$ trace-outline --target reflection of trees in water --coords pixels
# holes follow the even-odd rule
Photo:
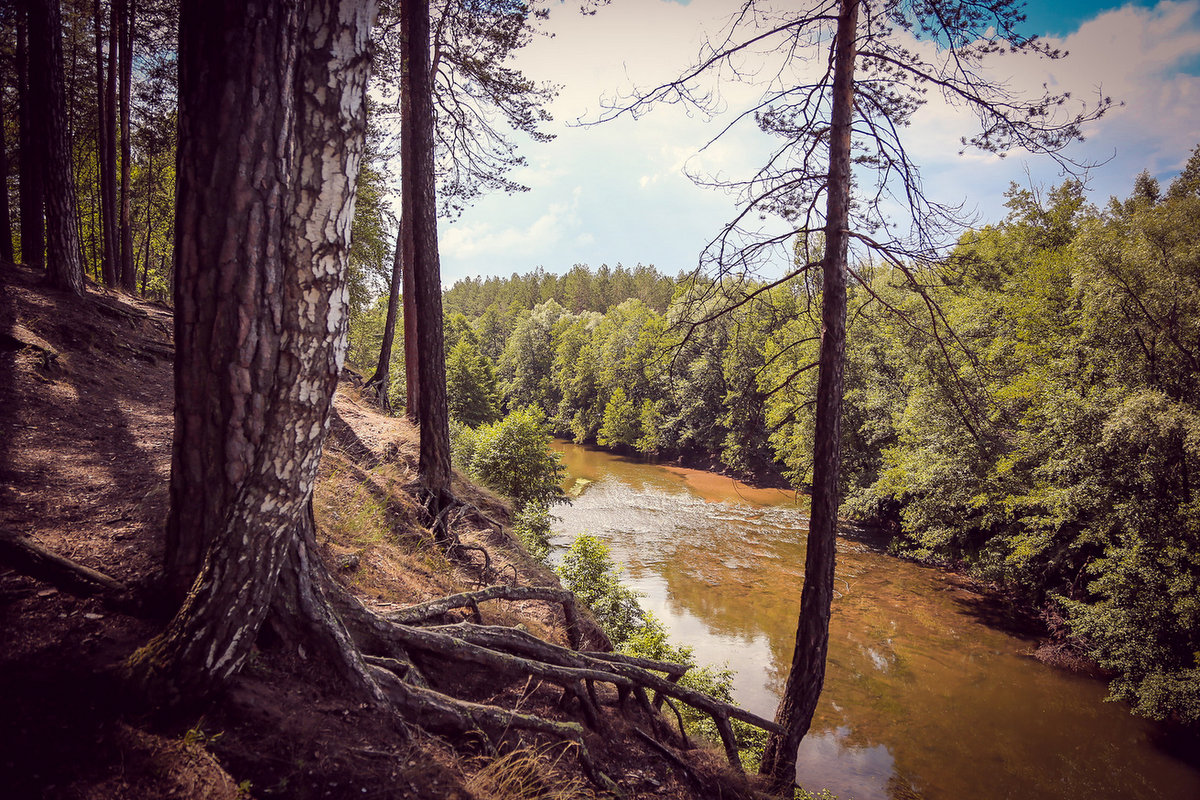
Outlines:
[[[834,792],[844,798],[894,800],[1021,796],[1055,798],[1196,797],[1197,773],[1144,745],[1146,725],[1115,706],[1101,704],[1103,685],[1053,672],[1020,655],[1029,646],[981,623],[979,610],[939,573],[872,552],[857,542],[843,542],[838,549],[838,597],[834,603],[826,689],[809,738],[830,748],[825,773]],[[615,476],[596,469],[597,483],[588,487],[574,507],[555,510],[570,522],[555,529],[573,535],[585,529],[609,542],[618,563],[638,565],[626,571],[627,579],[637,576],[681,627],[713,639],[691,638],[700,662],[739,660],[750,687],[760,675],[764,690],[780,694],[791,659],[804,556],[802,525],[788,526],[798,515],[792,510],[710,503],[688,495],[657,467],[617,462]],[[641,480],[637,471],[654,473]]]

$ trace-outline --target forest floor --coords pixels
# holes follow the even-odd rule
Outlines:
[[[226,694],[200,715],[168,720],[134,710],[115,675],[118,664],[161,629],[172,609],[135,617],[0,567],[0,793],[3,797],[96,800],[115,798],[498,798],[587,797],[601,794],[583,780],[568,746],[507,740],[497,755],[477,740],[439,740],[345,699],[338,687],[312,678],[302,658],[266,641]],[[167,308],[90,287],[84,300],[44,289],[30,270],[0,262],[0,529],[29,538],[41,547],[137,587],[151,579],[160,564],[173,430],[172,319]],[[491,563],[450,562],[428,537],[418,503],[407,490],[415,478],[416,432],[404,421],[379,414],[360,398],[351,379],[340,389],[313,502],[327,565],[370,607],[384,611],[498,581],[557,586],[557,578],[536,562],[503,529],[459,530],[463,543],[487,548]],[[745,780],[728,772],[716,752],[701,748],[682,752],[686,771],[644,743],[634,729],[657,724],[601,691],[602,719],[584,738],[598,765],[629,798],[747,797],[752,792]],[[534,681],[515,684],[458,663],[430,664],[437,689],[559,720],[577,721],[556,690]],[[566,642],[560,611],[539,601],[487,603],[480,611],[489,624],[518,625],[553,642]],[[459,479],[455,491],[495,519],[507,521],[507,509],[496,497]]]

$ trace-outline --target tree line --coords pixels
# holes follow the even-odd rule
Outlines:
[[[1085,203],[1080,184],[1070,181],[1048,190],[1010,188],[1005,221],[964,234],[946,260],[920,273],[926,291],[913,293],[907,275],[887,264],[860,263],[851,268],[863,281],[850,289],[842,457],[841,513],[882,526],[895,553],[965,569],[1040,611],[1063,647],[1082,651],[1114,674],[1113,694],[1154,718],[1200,719],[1196,654],[1200,647],[1200,533],[1196,474],[1200,464],[1200,259],[1189,234],[1200,221],[1200,149],[1165,190],[1144,173],[1128,198],[1097,208]],[[782,477],[802,488],[811,482],[818,288],[801,280],[730,287],[642,270],[644,287],[672,286],[670,302],[656,309],[632,283],[606,296],[614,270],[577,267],[561,278],[538,271],[505,279],[463,279],[446,291],[449,401],[458,422],[475,427],[532,407],[557,436],[651,456],[712,463],[742,476]],[[566,296],[605,298],[602,304],[564,307]]]
[[[446,356],[459,349],[465,384],[487,386],[490,357],[479,350],[500,339],[443,314],[435,220],[485,189],[520,190],[504,173],[520,162],[491,119],[538,140],[551,87],[534,83],[505,62],[549,13],[545,5],[506,2],[401,2],[337,0],[254,5],[184,1],[179,12],[177,47],[158,47],[160,57],[179,56],[177,122],[173,267],[166,277],[176,304],[176,423],[164,579],[177,611],[167,629],[128,660],[126,678],[164,706],[204,698],[229,683],[268,620],[279,640],[319,653],[322,664],[360,698],[436,730],[459,731],[482,724],[479,709],[432,698],[408,652],[451,645],[369,612],[330,580],[313,554],[312,481],[343,356],[353,288],[351,216],[370,130],[366,76],[374,65],[398,123],[402,202],[377,365],[368,383],[389,399],[391,347],[402,302],[406,407],[422,427],[418,481],[435,539],[453,554]],[[702,78],[738,78],[747,48],[783,59],[755,105],[740,116],[781,141],[767,165],[748,179],[713,178],[744,200],[742,210],[702,251],[701,267],[661,312],[645,298],[571,297],[571,308],[550,297],[518,316],[485,307],[505,344],[494,360],[502,403],[537,407],[575,436],[656,453],[690,447],[747,468],[760,461],[800,471],[774,450],[782,430],[802,442],[810,419],[813,512],[794,660],[776,722],[752,721],[771,732],[762,767],[774,789],[791,791],[796,748],[811,722],[825,669],[841,459],[848,297],[882,297],[900,320],[927,307],[931,322],[909,327],[935,339],[946,364],[958,363],[944,307],[917,279],[941,252],[936,235],[953,224],[944,207],[926,197],[900,134],[932,88],[974,112],[982,129],[964,145],[1000,153],[1019,148],[1056,158],[1111,101],[1060,112],[1069,96],[1049,93],[1017,99],[982,66],[999,52],[1063,55],[1020,31],[1019,4],[901,3],[836,0],[775,12],[748,0],[677,80],[622,98],[604,114],[606,120],[674,101],[706,114],[720,97]],[[35,133],[18,149],[44,159],[20,178],[22,261],[45,264],[50,284],[80,295],[85,273],[130,292],[133,198],[133,78],[154,73],[138,67],[135,3],[113,0],[106,29],[98,5],[67,4],[92,23],[86,59],[54,0],[25,0],[12,19],[19,51],[3,85],[16,87],[19,122]],[[74,148],[84,129],[69,122],[80,101],[93,62],[95,153],[94,222],[85,237]],[[916,312],[877,287],[875,269],[848,258],[854,247],[884,260],[878,271],[915,285]],[[942,374],[958,419],[981,436],[970,376]],[[576,729],[489,708],[485,716],[496,731],[520,724],[580,742]],[[753,274],[793,240],[797,257],[785,279],[763,285]],[[902,236],[885,210],[888,196],[905,197],[915,225]],[[909,36],[936,42],[939,57],[928,59],[905,44]],[[148,209],[142,276],[149,282],[153,247]],[[738,712],[696,696],[718,722]],[[815,377],[815,394],[801,401],[788,388]],[[676,340],[667,361],[649,357],[664,337]],[[781,233],[749,221],[769,218],[785,222]],[[279,54],[278,64],[254,61],[261,53]],[[31,231],[44,220],[45,246]],[[564,677],[585,710],[587,697]],[[489,664],[510,663],[492,649]]]

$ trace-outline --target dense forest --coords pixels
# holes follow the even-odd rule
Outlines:
[[[967,570],[1039,610],[1064,647],[1078,649],[1115,674],[1112,692],[1152,717],[1200,720],[1200,530],[1196,476],[1200,463],[1200,263],[1192,232],[1200,222],[1199,150],[1165,190],[1143,173],[1127,198],[1098,209],[1085,203],[1080,185],[1070,181],[1047,191],[1011,188],[1004,222],[966,233],[944,263],[920,275],[921,285],[889,266],[859,263],[851,296],[843,457],[846,468],[843,514],[884,526],[894,552]],[[560,277],[540,270],[509,278],[465,279],[444,293],[451,411],[462,425],[478,426],[533,406],[556,435],[654,457],[717,464],[736,474],[806,484],[810,471],[814,363],[819,331],[816,288],[802,282],[736,286],[669,277],[649,267],[576,267]],[[352,323],[352,353],[369,365],[381,313],[368,309]]]

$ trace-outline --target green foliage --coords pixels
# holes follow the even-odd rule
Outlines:
[[[449,412],[452,418],[472,427],[494,422],[499,418],[500,398],[494,366],[479,351],[472,334],[460,336],[458,343],[450,350],[446,360],[446,377]]]
[[[551,380],[551,369],[554,357],[553,329],[564,313],[561,306],[551,300],[537,306],[530,314],[519,320],[507,342],[501,357],[499,367],[503,385],[506,407],[510,409],[535,406],[544,410],[554,407],[557,403]]]
[[[626,395],[625,390],[618,386],[612,393],[605,407],[602,425],[597,435],[597,443],[604,446],[633,447],[638,443],[642,436],[640,411]]]
[[[511,413],[499,421],[473,429],[460,424],[452,427],[451,456],[455,464],[492,489],[508,497],[520,508],[530,503],[546,505],[566,500],[560,486],[563,475],[560,456],[548,448],[550,438],[546,430],[544,416],[535,408],[525,408]]]
[[[547,564],[550,552],[549,536],[551,529],[551,519],[548,505],[540,502],[528,502],[516,512],[513,522],[513,532],[529,554],[543,564]]]
[[[600,625],[618,650],[631,655],[689,666],[678,684],[727,703],[733,703],[732,690],[733,670],[697,664],[692,648],[671,644],[665,627],[653,614],[641,607],[638,594],[621,583],[619,570],[604,543],[587,534],[580,534],[571,545],[557,570],[565,586],[590,607]],[[732,725],[747,768],[755,765],[767,738],[764,731],[734,719]],[[686,732],[717,743],[720,735],[710,716],[684,704],[680,709]]]
[[[933,294],[958,342],[917,337],[894,327],[872,343],[865,378],[888,376],[877,391],[886,398],[891,382],[892,413],[866,395],[847,404],[853,413],[868,413],[849,428],[866,430],[865,419],[879,419],[858,442],[864,466],[879,458],[876,480],[861,484],[850,507],[889,515],[899,525],[894,547],[922,558],[964,564],[985,579],[1003,584],[1033,604],[1059,605],[1071,629],[1101,665],[1115,674],[1111,693],[1147,716],[1200,722],[1200,498],[1194,477],[1200,464],[1200,252],[1191,233],[1200,225],[1200,198],[1177,181],[1164,196],[1149,176],[1141,176],[1129,198],[1101,212],[1084,207],[1079,187],[1069,183],[1043,195],[1013,189],[1008,220],[964,237],[950,266],[948,285]],[[912,315],[920,306],[898,304]]]
[[[372,305],[350,316],[348,328],[348,345],[346,361],[369,378],[376,368],[381,349],[386,319],[388,297],[378,297]],[[388,388],[389,398],[394,409],[403,408],[405,401],[405,363],[402,327],[398,322],[389,367],[390,384]]]
[[[661,433],[663,422],[663,416],[661,411],[662,401],[647,400],[643,402],[639,412],[638,426],[641,432],[640,436],[634,444],[635,448],[642,454],[651,456],[656,455],[665,448],[665,443]]]
[[[605,544],[596,538],[586,534],[580,534],[564,554],[562,563],[557,569],[565,587],[591,608],[599,624],[616,647],[620,647],[647,624],[647,615],[638,602],[638,594],[621,583],[618,568],[613,561]]]

